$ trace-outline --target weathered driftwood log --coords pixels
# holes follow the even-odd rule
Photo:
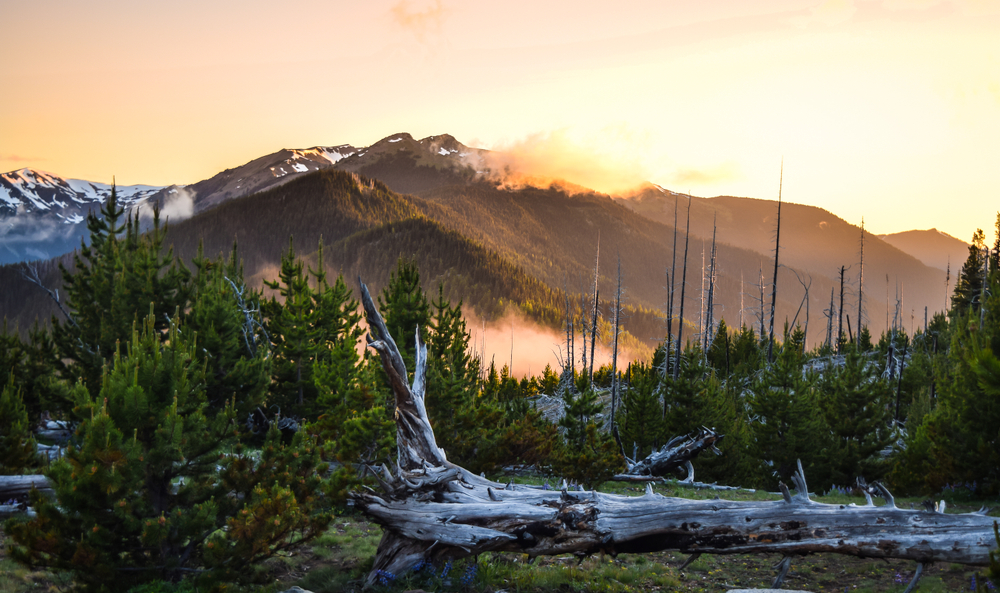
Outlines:
[[[636,461],[625,456],[626,473],[615,475],[612,479],[618,481],[648,481],[672,474],[676,470],[682,467],[687,467],[688,473],[685,482],[694,482],[694,470],[691,461],[703,451],[710,450],[716,454],[722,454],[715,446],[725,436],[718,434],[715,430],[704,427],[698,431],[685,436],[675,437],[658,450],[654,451],[644,459]]]
[[[43,475],[13,475],[11,476],[0,476],[0,503],[15,498],[24,499],[33,487],[44,493],[52,493],[51,482]]]
[[[424,560],[437,561],[466,557],[488,551],[504,551],[538,555],[648,552],[671,549],[697,554],[778,553],[786,556],[828,552],[864,557],[909,559],[921,562],[944,561],[975,565],[986,564],[993,543],[992,518],[979,514],[955,514],[898,509],[887,489],[880,490],[887,504],[862,506],[821,504],[810,500],[802,469],[793,477],[798,493],[793,496],[782,484],[783,500],[772,501],[687,500],[656,495],[649,484],[644,496],[632,497],[591,492],[554,491],[492,482],[449,462],[435,440],[424,406],[426,347],[418,342],[413,384],[408,386],[406,370],[397,348],[363,283],[362,298],[370,330],[368,345],[378,351],[395,394],[399,462],[393,472],[383,466],[378,474],[382,493],[367,489],[351,493],[355,506],[384,529],[369,581],[373,585],[381,570],[398,574]]]
[[[67,421],[61,421],[47,420],[37,429],[35,433],[37,437],[51,440],[58,444],[63,445],[70,439],[73,433],[73,425]]]

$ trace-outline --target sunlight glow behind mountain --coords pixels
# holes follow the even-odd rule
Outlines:
[[[166,185],[190,183],[283,147],[339,144],[368,145],[394,130],[409,130],[416,138],[447,131],[471,146],[511,150],[521,167],[606,191],[622,189],[632,177],[704,196],[725,194],[776,199],[779,163],[785,158],[784,196],[787,200],[820,206],[881,233],[934,226],[966,241],[975,228],[992,225],[1000,182],[995,175],[1000,134],[1000,0],[799,0],[625,3],[516,1],[497,5],[441,0],[390,0],[365,3],[294,1],[279,6],[261,1],[176,3],[158,8],[115,0],[86,2],[7,2],[0,46],[0,71],[6,91],[0,98],[0,171],[32,166],[73,178]]]

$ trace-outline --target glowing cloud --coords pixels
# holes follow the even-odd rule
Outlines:
[[[541,326],[516,314],[509,314],[498,320],[485,323],[470,310],[464,313],[470,339],[470,351],[481,358],[487,368],[492,360],[498,371],[505,365],[512,365],[512,376],[516,378],[541,375],[547,363],[558,374],[561,370],[566,336],[564,332]],[[595,353],[595,368],[611,363],[611,349],[599,341]],[[620,346],[618,363],[623,367],[641,356]]]
[[[449,12],[440,0],[436,0],[422,9],[418,8],[411,8],[410,0],[400,0],[389,9],[394,23],[413,34],[419,41],[423,41],[431,34],[440,34],[443,23]]]
[[[27,157],[19,155],[13,154],[9,154],[7,155],[0,155],[0,161],[5,162],[19,163],[32,162],[36,162],[44,160],[39,158],[31,157]]]
[[[571,192],[582,192],[584,188],[611,194],[628,192],[645,181],[649,177],[638,153],[644,140],[621,130],[603,137],[586,140],[573,139],[565,129],[551,132],[533,134],[520,141],[496,146],[476,163],[469,163],[498,183],[507,187],[548,187],[554,184],[559,185]]]
[[[803,27],[815,23],[832,26],[846,22],[854,15],[857,10],[854,0],[824,0],[811,8],[809,16],[803,17],[799,17],[792,19],[792,23],[796,26]]]
[[[731,162],[726,162],[714,167],[703,169],[692,169],[690,168],[680,169],[673,174],[671,178],[672,182],[681,186],[692,185],[703,185],[736,180],[739,176],[739,171],[737,165]]]

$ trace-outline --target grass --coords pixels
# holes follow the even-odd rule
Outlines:
[[[41,570],[33,570],[20,565],[7,557],[7,549],[8,541],[2,529],[0,529],[0,593],[56,592],[68,590],[72,582],[70,575],[64,573],[59,574]]]

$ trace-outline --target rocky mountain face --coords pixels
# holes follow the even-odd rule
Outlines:
[[[99,208],[111,193],[111,185],[75,179],[65,179],[53,174],[26,168],[0,175],[0,264],[29,260],[47,259],[70,251],[79,245],[80,240],[86,233],[85,219],[88,213]],[[120,200],[131,207],[137,207],[157,199],[163,200],[178,192],[178,188],[143,185],[117,186],[117,194]]]
[[[227,201],[275,188],[301,176],[321,169],[336,168],[383,180],[398,192],[411,193],[436,187],[442,183],[462,183],[475,177],[474,165],[486,151],[467,147],[447,134],[416,140],[407,132],[389,136],[368,147],[361,148],[345,145],[280,150],[191,185],[162,187],[145,185],[117,187],[119,199],[130,208],[146,206],[149,213],[154,203],[164,209],[163,214],[174,222],[215,207]],[[104,183],[62,178],[56,175],[30,169],[22,169],[0,175],[0,264],[51,258],[75,249],[87,234],[84,221],[88,213],[100,207],[110,193],[111,186]]]

